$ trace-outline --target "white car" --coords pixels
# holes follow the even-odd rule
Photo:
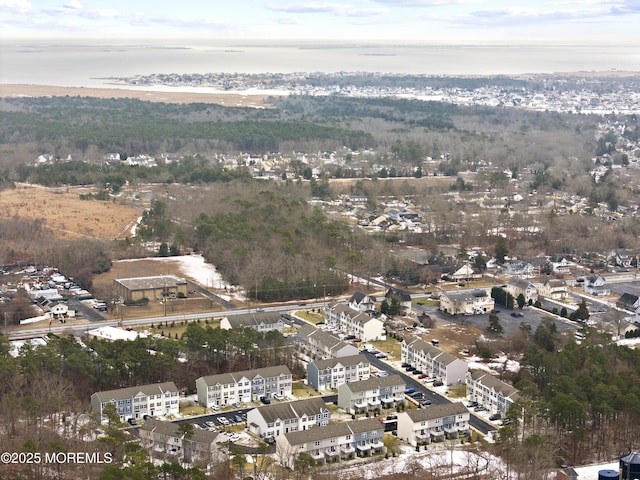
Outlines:
[[[275,394],[272,394],[272,398],[276,399],[276,400],[280,401],[284,400],[284,398],[281,394],[277,393],[273,393]]]
[[[241,438],[239,434],[231,434],[228,439],[232,442],[234,443],[240,440],[240,438]]]

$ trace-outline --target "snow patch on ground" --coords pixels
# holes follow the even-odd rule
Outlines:
[[[469,369],[479,370],[483,370],[494,375],[498,375],[502,372],[506,371],[513,372],[518,372],[520,368],[519,362],[508,359],[506,356],[502,355],[493,359],[489,362],[484,362],[480,357],[472,356],[467,359]]]
[[[225,294],[216,293],[222,298],[228,301],[235,299],[241,301],[246,300],[243,290],[238,287],[228,283],[217,270],[215,266],[206,262],[203,256],[198,254],[164,257],[151,257],[140,259],[132,259],[118,260],[118,262],[152,261],[177,263],[180,272],[205,288],[217,289],[228,293]]]

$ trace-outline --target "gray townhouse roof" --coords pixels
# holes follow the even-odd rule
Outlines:
[[[434,357],[437,361],[438,362],[444,365],[449,365],[458,360],[462,361],[464,360],[461,360],[457,357],[447,352],[441,351],[441,353],[435,357]]]
[[[291,373],[287,366],[282,365],[280,366],[276,366],[250,370],[206,376],[201,377],[207,385],[225,384],[236,383],[244,377],[248,378],[252,380],[259,376],[263,378],[275,377],[283,375],[287,376],[291,376]]]
[[[358,291],[354,293],[349,300],[350,303],[361,303],[366,297],[367,296],[363,293]]]
[[[168,391],[171,392],[179,392],[174,382],[163,382],[165,383],[151,384],[104,391],[100,391],[93,394],[102,402],[116,401],[129,399],[134,397],[139,393],[143,393],[146,395],[154,395],[161,394]]]
[[[329,425],[301,431],[291,432],[284,434],[288,441],[292,445],[301,445],[311,442],[359,433],[381,430],[385,427],[375,418],[368,419],[355,420],[349,422],[329,424]]]
[[[508,280],[508,284],[513,286],[521,290],[525,290],[533,286],[532,282],[528,280],[520,278],[511,278]]]
[[[291,432],[283,434],[291,445],[302,445],[307,443],[352,434],[351,429],[347,426],[349,422],[347,423],[335,423],[324,426]]]
[[[275,324],[282,321],[280,312],[263,312],[261,313],[252,313],[230,316],[226,317],[232,328],[237,328],[257,326],[261,324]]]
[[[300,336],[308,337],[313,333],[318,330],[317,328],[312,325],[308,324],[307,324],[300,326],[297,331],[296,334]]]
[[[405,340],[406,344],[415,350],[421,350],[425,352],[430,354],[431,358],[433,358],[445,352],[434,346],[430,343],[426,341],[419,337],[411,337],[409,341]]]
[[[333,368],[339,364],[345,366],[353,366],[358,364],[363,363],[369,364],[370,363],[366,356],[359,354],[349,356],[320,360],[313,362],[317,369],[320,371],[328,369]]]
[[[635,304],[639,297],[635,295],[628,293],[623,293],[616,302],[618,305],[622,305],[626,306],[631,307]]]
[[[517,398],[519,395],[518,390],[514,387],[500,380],[487,372],[477,370],[470,373],[471,378],[475,381],[502,394],[505,398]]]
[[[362,326],[373,319],[374,317],[366,313],[362,312],[352,318],[352,321]]]
[[[276,403],[259,407],[256,409],[267,423],[272,423],[278,420],[282,420],[294,418],[300,418],[305,415],[308,417],[317,415],[324,410],[327,410],[327,406],[320,396],[307,399],[299,400],[291,402]]]
[[[440,418],[463,414],[469,412],[467,408],[460,402],[455,402],[444,404],[432,405],[427,408],[423,408],[407,410],[406,412],[413,423],[432,420]]]
[[[142,277],[121,279],[117,279],[114,281],[131,290],[156,289],[162,288],[173,287],[177,285],[185,284],[188,282],[183,278],[181,278],[174,275],[164,275],[160,276],[156,276]]]
[[[406,385],[405,381],[398,375],[390,375],[385,377],[372,377],[368,379],[359,381],[345,383],[346,387],[352,392],[361,392],[386,387],[390,387],[402,385],[402,386]]]
[[[353,314],[355,315],[359,313],[359,311],[352,308],[346,303],[341,302],[337,302],[331,309],[333,311],[339,313],[346,313]]]
[[[155,419],[148,419],[139,428],[140,430],[147,431],[170,437],[179,437],[178,424],[171,422],[163,421]],[[194,428],[193,435],[190,439],[197,443],[206,444],[210,444],[214,442],[218,436],[218,432],[208,431],[197,428]]]

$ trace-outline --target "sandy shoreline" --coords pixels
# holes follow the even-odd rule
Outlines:
[[[269,95],[265,94],[223,93],[172,91],[137,90],[122,88],[94,88],[17,84],[0,84],[0,98],[71,96],[92,97],[110,99],[132,98],[147,101],[169,103],[208,103],[229,106],[265,108],[271,106],[265,102]]]

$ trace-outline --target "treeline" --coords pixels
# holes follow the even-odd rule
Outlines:
[[[123,164],[118,162],[108,165],[98,165],[79,161],[59,162],[33,166],[22,164],[16,167],[13,177],[20,182],[28,182],[48,186],[77,185],[94,184],[108,188],[117,193],[126,182],[134,183],[176,183],[189,184],[227,182],[237,179],[250,179],[250,175],[242,169],[236,169],[232,170],[217,166],[213,163],[201,157],[185,157],[180,162],[168,163],[159,162],[157,166],[151,167],[142,167]]]
[[[37,142],[41,144],[66,144],[68,149],[79,150],[85,154],[91,145],[102,151],[128,151],[134,154],[156,152],[171,146],[174,152],[186,145],[200,142],[208,150],[223,147],[253,153],[280,151],[280,144],[284,142],[297,143],[300,151],[308,141],[324,141],[330,151],[347,144],[355,148],[373,148],[373,137],[362,131],[354,131],[337,126],[311,123],[302,119],[292,120],[281,116],[279,111],[228,110],[218,106],[193,104],[179,106],[131,100],[104,100],[81,97],[65,97],[63,102],[60,98],[41,99],[5,99],[0,114],[0,143],[18,143]]]
[[[518,451],[527,450],[523,455],[530,458],[535,453],[540,461],[549,462],[549,467],[559,463],[579,464],[595,460],[602,461],[633,450],[640,440],[640,433],[636,427],[640,422],[640,354],[638,350],[616,345],[594,329],[589,329],[585,338],[579,346],[573,339],[567,340],[559,334],[554,322],[547,317],[528,338],[528,345],[525,349],[519,372],[513,378],[514,384],[520,391],[521,396],[510,411],[511,424],[500,429],[505,458],[516,461]]]

